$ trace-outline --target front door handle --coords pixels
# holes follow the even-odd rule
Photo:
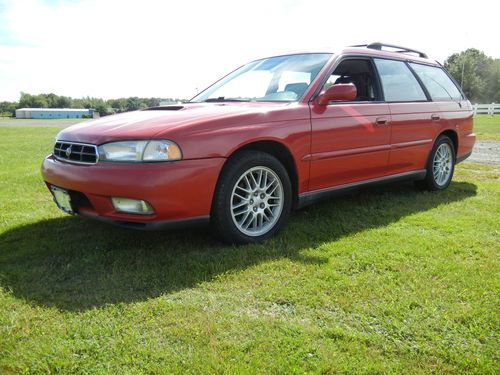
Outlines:
[[[436,121],[440,120],[440,116],[436,114],[432,114],[431,117],[432,120]]]
[[[386,125],[388,121],[387,122],[387,118],[383,117],[380,117],[376,118],[376,122],[375,120],[376,125]]]

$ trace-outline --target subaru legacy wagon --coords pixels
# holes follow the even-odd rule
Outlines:
[[[156,107],[106,117],[66,128],[57,135],[53,153],[43,160],[42,175],[58,207],[69,214],[76,214],[135,229],[159,229],[191,224],[210,223],[221,238],[232,243],[251,243],[267,239],[283,227],[291,211],[330,195],[366,185],[413,179],[418,187],[430,190],[446,189],[452,178],[455,164],[470,156],[475,141],[471,105],[458,85],[443,67],[420,51],[379,43],[348,47],[340,52],[306,52],[259,59],[237,69],[209,87],[187,103]]]

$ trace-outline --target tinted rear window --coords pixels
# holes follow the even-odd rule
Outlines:
[[[385,100],[389,102],[425,101],[428,100],[422,88],[413,74],[404,62],[400,61],[381,59],[375,59],[375,62],[382,84]]]
[[[445,72],[439,67],[428,66],[414,63],[410,63],[410,64],[427,89],[432,99],[436,101],[451,100],[462,100],[462,95],[457,87]]]

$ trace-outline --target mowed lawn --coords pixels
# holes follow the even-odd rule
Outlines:
[[[475,117],[474,130],[479,140],[491,140],[500,141],[500,115],[491,116],[487,115],[478,115]]]
[[[76,119],[72,118],[68,119],[21,119],[0,117],[0,126],[20,126],[25,127],[34,126],[38,127],[43,126],[47,126],[51,127],[56,126],[67,126],[75,124],[81,122],[90,121],[86,119]]]
[[[458,165],[451,188],[442,192],[420,192],[409,183],[373,188],[330,200],[293,213],[288,226],[280,235],[264,244],[238,247],[224,245],[213,238],[207,228],[168,232],[137,232],[63,215],[54,204],[39,174],[41,159],[51,151],[57,128],[0,127],[0,373],[183,373],[327,373],[499,373],[500,283],[500,167],[465,163]],[[484,134],[500,135],[498,117],[496,124],[484,125]],[[477,120],[477,129],[483,128],[483,117]]]

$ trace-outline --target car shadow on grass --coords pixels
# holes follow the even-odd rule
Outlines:
[[[53,306],[63,310],[83,310],[108,304],[136,302],[192,287],[225,273],[238,271],[260,263],[285,258],[295,262],[320,263],[329,261],[326,257],[312,257],[304,255],[304,250],[368,229],[386,226],[404,217],[475,196],[477,185],[465,182],[453,182],[448,190],[440,192],[420,192],[410,183],[365,189],[349,195],[326,201],[293,213],[288,226],[276,237],[260,245],[232,246],[221,243],[212,236],[209,229],[195,229],[165,232],[144,232],[124,229],[75,217],[67,217],[42,221],[11,229],[0,235],[0,286],[15,296],[40,306]]]

